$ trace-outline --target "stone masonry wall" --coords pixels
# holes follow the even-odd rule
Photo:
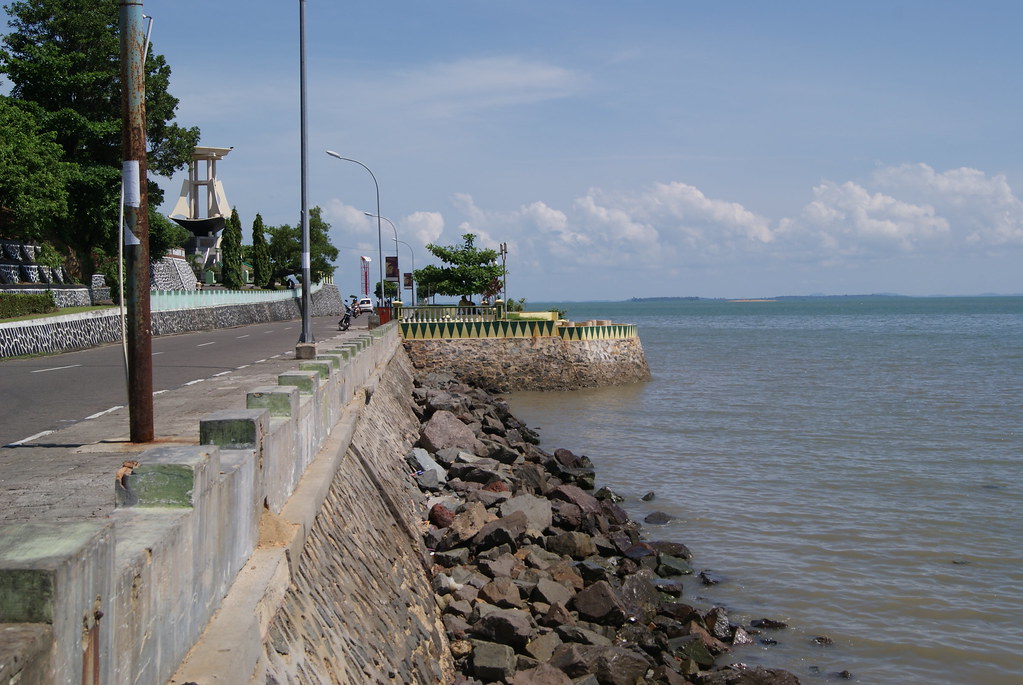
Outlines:
[[[556,391],[627,384],[649,379],[650,373],[639,338],[589,341],[568,341],[552,337],[431,340],[405,340],[404,346],[416,370],[449,372],[468,384],[478,386],[492,392],[509,392],[517,390],[531,390]]]
[[[357,425],[351,443],[303,549],[292,584],[270,628],[262,659],[251,682],[266,683],[335,683],[355,685],[374,683],[449,683],[453,666],[425,565],[425,551],[415,524],[423,518],[418,506],[420,498],[402,458],[418,438],[419,424],[408,403],[412,388],[411,365],[401,352],[395,355]]]
[[[119,316],[116,310],[57,316],[23,322],[0,324],[0,358],[32,354],[44,354],[88,348],[121,340]],[[300,303],[296,298],[268,303],[260,303],[157,312],[152,313],[152,334],[158,336],[201,330],[207,330],[301,318]],[[338,315],[342,308],[340,295],[335,285],[325,285],[312,296],[314,316]]]

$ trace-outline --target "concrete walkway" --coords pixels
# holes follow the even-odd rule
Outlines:
[[[156,438],[152,443],[134,444],[129,441],[129,412],[124,408],[73,425],[27,444],[0,448],[0,523],[19,522],[69,522],[108,517],[114,508],[114,478],[123,462],[148,449],[162,445],[198,445],[200,418],[219,410],[245,408],[246,392],[259,386],[276,385],[278,374],[298,368],[292,353],[221,376],[211,377],[200,383],[182,387],[154,396],[154,426]],[[365,328],[360,327],[316,343],[323,350],[347,338],[365,334]]]

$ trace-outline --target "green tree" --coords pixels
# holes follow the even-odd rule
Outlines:
[[[466,297],[471,299],[474,295],[488,293],[492,283],[503,275],[502,267],[496,263],[498,255],[497,250],[477,248],[474,243],[476,237],[473,233],[462,234],[463,244],[452,246],[426,245],[427,249],[448,266],[441,267],[430,265],[414,272],[414,277],[422,293]]]
[[[232,213],[225,225],[221,240],[222,282],[224,286],[230,289],[239,289],[243,286],[241,241],[242,239],[242,231],[240,219],[236,208],[232,208]]]
[[[120,200],[121,130],[118,16],[118,0],[25,0],[5,5],[11,31],[3,37],[4,49],[0,50],[0,70],[11,81],[11,97],[37,106],[40,130],[51,132],[63,150],[63,160],[69,164],[67,188],[70,210],[66,221],[57,221],[49,239],[75,252],[84,272],[74,275],[89,276],[94,251],[116,252],[117,217]],[[171,72],[164,58],[151,50],[145,64],[148,170],[166,177],[189,162],[191,151],[199,139],[199,129],[179,127],[173,120],[178,101],[167,92]],[[162,203],[162,190],[150,180],[147,188],[151,207]]]
[[[398,284],[392,281],[385,281],[384,291],[385,293],[384,297],[389,298],[396,298],[398,294]],[[379,299],[381,296],[381,288],[380,281],[377,281],[375,285],[374,292],[375,297]]]
[[[301,226],[284,225],[267,229],[270,236],[268,248],[271,267],[270,285],[283,282],[289,274],[301,279]],[[330,225],[321,219],[321,207],[314,207],[310,212],[309,222],[310,242],[310,265],[311,277],[314,283],[333,270],[333,261],[337,258],[338,249],[332,245],[329,239]]]
[[[41,131],[30,106],[0,95],[0,235],[20,240],[40,241],[56,230],[59,223],[67,218],[68,202],[66,187],[68,169],[62,161],[62,149],[54,140],[55,136],[50,132]]]
[[[266,288],[270,279],[271,266],[268,247],[265,234],[265,230],[262,217],[257,212],[252,228],[252,253],[251,257],[253,270],[253,277],[254,285],[259,288]]]

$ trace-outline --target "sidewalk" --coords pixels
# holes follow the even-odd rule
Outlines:
[[[27,444],[0,448],[0,524],[14,522],[68,522],[107,517],[114,510],[114,478],[122,463],[148,449],[162,445],[193,445],[198,443],[200,419],[213,411],[245,408],[247,392],[257,387],[277,384],[278,374],[298,368],[292,352],[285,356],[265,361],[221,376],[211,376],[202,382],[154,395],[154,417],[155,441],[136,445],[129,441],[129,411],[123,408],[95,418],[79,422]],[[318,349],[325,349],[344,339],[366,334],[362,327],[317,342]]]

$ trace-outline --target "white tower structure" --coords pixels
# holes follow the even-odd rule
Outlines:
[[[197,146],[193,150],[188,179],[183,181],[180,196],[169,217],[192,233],[194,238],[186,252],[202,254],[204,264],[208,265],[219,259],[219,250],[222,231],[231,212],[222,181],[217,176],[217,162],[223,159],[233,148],[224,148]],[[204,166],[205,176],[201,173]]]

